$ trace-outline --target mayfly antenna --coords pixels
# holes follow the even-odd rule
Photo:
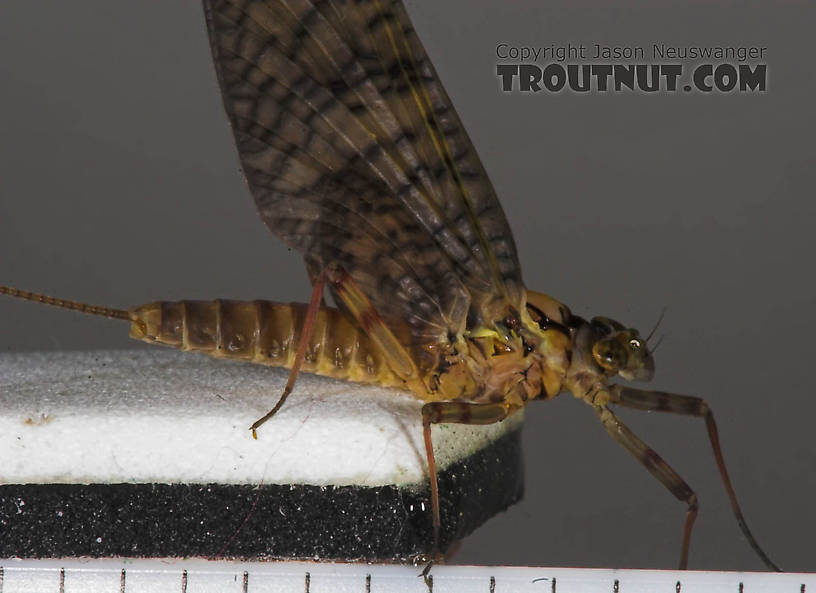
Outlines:
[[[654,334],[654,333],[659,326],[663,319],[666,312],[667,308],[664,306],[656,323],[654,327],[649,334],[646,339],[647,344],[651,338]]]
[[[131,320],[130,313],[126,310],[117,309],[101,306],[88,304],[49,296],[0,285],[0,294],[6,295],[11,297],[33,301],[39,303],[72,310],[88,314],[101,316],[113,319]]]

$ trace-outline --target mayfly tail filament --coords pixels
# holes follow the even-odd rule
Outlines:
[[[101,316],[113,319],[131,320],[130,313],[126,310],[117,309],[101,306],[88,304],[49,296],[0,285],[0,294],[6,295],[11,297],[33,301],[43,304],[72,310],[88,314]]]

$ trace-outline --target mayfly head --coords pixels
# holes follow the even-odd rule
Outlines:
[[[654,361],[645,339],[641,337],[636,329],[627,328],[618,322],[605,317],[594,317],[590,323],[596,338],[591,348],[593,360],[610,376],[618,375],[627,380],[650,381],[654,374]]]

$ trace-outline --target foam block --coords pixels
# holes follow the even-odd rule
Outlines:
[[[158,349],[133,351],[3,354],[0,358],[0,556],[192,556],[404,559],[429,550],[432,541],[429,493],[420,418],[421,402],[406,393],[301,374],[295,390],[279,413],[259,430],[256,442],[247,427],[276,403],[288,371]],[[520,498],[522,478],[519,432],[522,419],[520,413],[502,423],[486,426],[441,425],[432,430],[440,478],[444,548]]]

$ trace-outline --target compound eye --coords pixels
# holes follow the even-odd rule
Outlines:
[[[621,343],[614,339],[607,339],[596,342],[592,349],[593,357],[599,366],[609,373],[614,374],[624,367],[628,358],[628,355],[625,348]]]
[[[633,338],[629,340],[629,347],[634,351],[640,350],[642,347],[642,341],[636,338]]]

